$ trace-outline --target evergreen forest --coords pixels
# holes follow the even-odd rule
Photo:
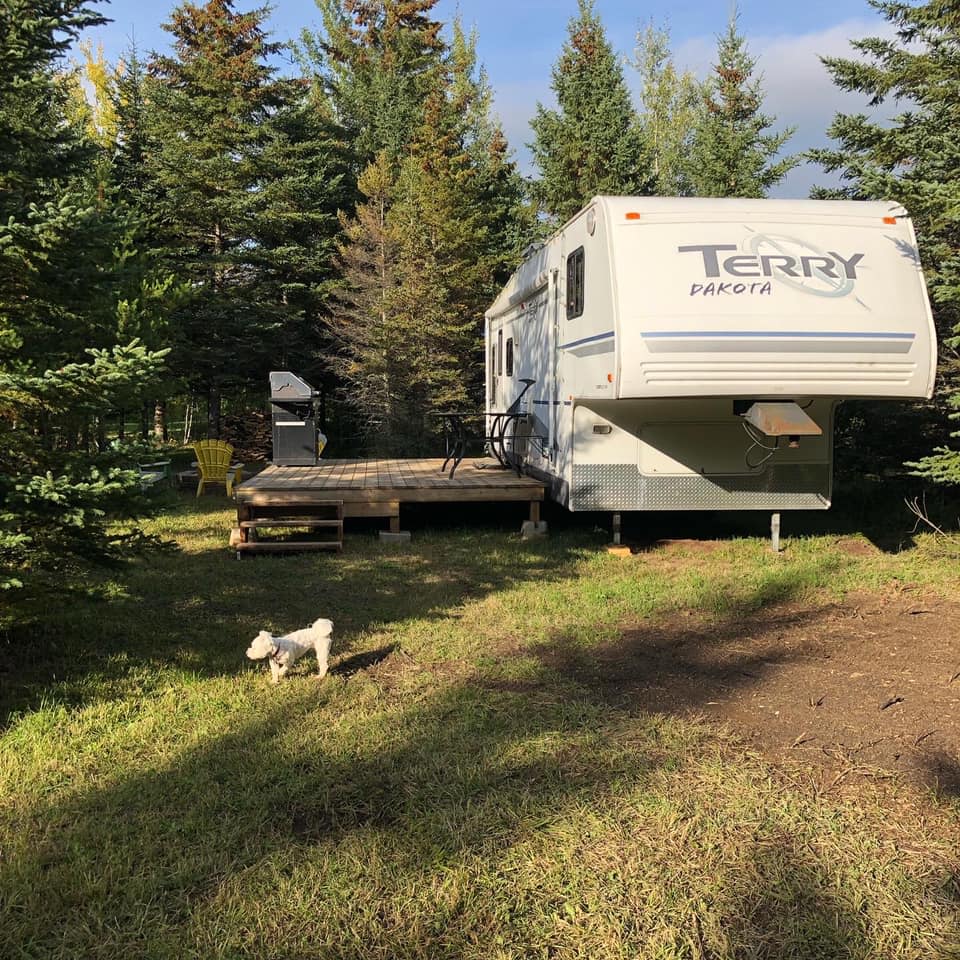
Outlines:
[[[99,0],[1,0],[0,5],[0,423],[0,587],[12,592],[119,557],[143,539],[134,520],[148,508],[133,463],[200,437],[228,437],[265,406],[268,371],[292,369],[322,391],[324,428],[337,455],[420,455],[437,452],[439,411],[483,407],[482,315],[524,253],[596,194],[765,197],[802,158],[789,152],[792,131],[765,112],[763,82],[736,17],[719,24],[714,66],[704,79],[677,68],[667,29],[641,24],[629,56],[613,48],[592,0],[577,0],[550,79],[553,101],[537,107],[529,133],[535,173],[524,176],[493,109],[493,90],[468,27],[436,19],[436,0],[316,0],[320,23],[283,51],[267,30],[268,9],[243,0],[199,0],[172,6],[164,26],[170,45],[161,53],[134,47],[110,63],[88,37],[110,12]],[[896,412],[905,422],[894,443],[871,404],[854,405],[840,425],[839,439],[853,472],[903,471],[933,483],[960,483],[960,455],[950,433],[960,412],[955,348],[960,340],[960,13],[954,2],[869,0],[881,36],[855,39],[850,58],[824,61],[835,85],[860,97],[864,111],[834,118],[828,147],[811,156],[832,177],[819,196],[902,201],[914,219],[939,335],[942,369],[934,402]],[[889,123],[870,119],[877,104],[891,104]]]

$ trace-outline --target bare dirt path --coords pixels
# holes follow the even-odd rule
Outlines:
[[[607,697],[650,711],[706,717],[728,725],[743,740],[773,760],[809,765],[826,787],[857,778],[881,779],[895,775],[952,796],[960,796],[960,604],[900,588],[881,594],[864,594],[818,607],[795,603],[719,622],[683,613],[624,631],[619,640],[589,653],[559,645],[539,649],[545,663],[575,676]]]

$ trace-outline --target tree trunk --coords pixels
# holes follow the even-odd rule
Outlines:
[[[120,410],[118,416],[118,438],[121,442],[125,440],[125,423],[126,411]]]
[[[156,440],[165,442],[168,438],[168,432],[166,412],[166,401],[162,400],[156,400],[154,405],[153,422],[153,433]]]
[[[150,406],[148,401],[144,401],[141,406],[140,411],[140,431],[141,439],[146,441],[149,435],[150,415]]]
[[[219,385],[214,384],[210,386],[208,397],[208,437],[212,439],[220,439],[220,427],[222,400]]]

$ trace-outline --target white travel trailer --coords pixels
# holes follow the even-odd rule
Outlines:
[[[487,409],[518,415],[488,419],[488,432],[506,429],[505,451],[529,473],[546,481],[552,498],[572,510],[751,510],[827,509],[831,502],[834,410],[847,398],[930,398],[936,366],[935,334],[912,225],[903,207],[888,202],[597,197],[539,248],[533,248],[486,314]]]

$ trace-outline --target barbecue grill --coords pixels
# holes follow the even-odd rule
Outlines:
[[[272,417],[273,463],[277,465],[313,466],[318,463],[322,447],[319,418],[320,394],[301,378],[288,371],[275,371],[270,373],[270,398]]]

